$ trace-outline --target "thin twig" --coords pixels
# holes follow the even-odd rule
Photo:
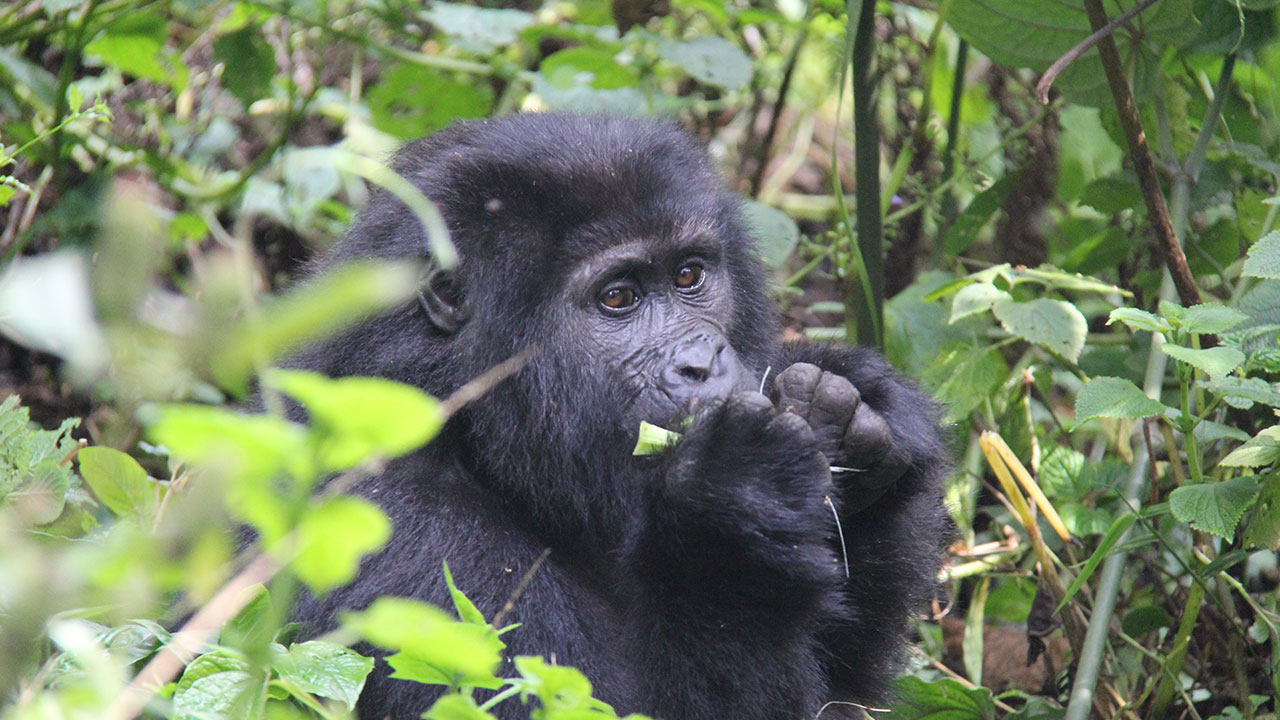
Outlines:
[[[1052,64],[1045,72],[1037,84],[1035,93],[1042,104],[1049,104],[1049,91],[1057,76],[1071,64],[1105,37],[1110,35],[1119,27],[1152,5],[1159,0],[1144,0],[1110,22],[1074,47]]]
[[[465,405],[481,397],[498,384],[524,368],[537,352],[537,346],[530,346],[515,355],[496,365],[462,386],[441,403],[441,407],[446,417],[450,417]]]

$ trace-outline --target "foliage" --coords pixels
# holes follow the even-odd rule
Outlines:
[[[1272,0],[1163,0],[1141,10],[1059,72],[1053,64],[1093,32],[1092,6],[1116,18],[1137,0],[959,0],[865,5],[816,2],[491,2],[480,3],[62,0],[0,6],[0,396],[0,718],[125,716],[338,718],[348,714],[373,663],[346,646],[362,639],[386,650],[397,675],[450,689],[425,718],[486,718],[497,704],[525,702],[532,718],[613,717],[577,671],[519,657],[513,678],[494,675],[508,628],[493,628],[453,583],[454,612],[385,597],[328,637],[295,643],[288,610],[300,585],[319,593],[350,580],[362,556],[393,540],[378,508],[341,492],[359,472],[431,440],[451,406],[383,379],[329,379],[271,367],[292,349],[415,296],[421,268],[385,263],[346,266],[283,291],[309,256],[339,235],[374,183],[400,196],[424,226],[435,258],[452,261],[448,232],[431,202],[381,163],[393,146],[462,119],[540,108],[674,115],[705,137],[745,205],[795,332],[826,339],[881,338],[888,358],[935,394],[951,427],[958,468],[946,491],[958,532],[944,579],[955,619],[919,623],[927,654],[902,681],[894,717],[1268,716],[1278,711],[1280,623],[1275,560],[1280,534],[1280,9]],[[1035,683],[1002,671],[998,659],[1031,651]],[[647,427],[635,452],[655,452],[676,433]],[[191,637],[174,634],[194,614],[215,630]],[[239,551],[231,526],[250,527],[255,538]],[[1127,102],[1107,74],[1127,79]],[[1031,87],[1044,80],[1047,106]]]

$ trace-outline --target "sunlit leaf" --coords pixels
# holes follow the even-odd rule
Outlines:
[[[291,563],[292,570],[317,594],[349,582],[355,578],[361,558],[366,554],[379,550],[391,536],[391,525],[385,514],[375,505],[361,498],[350,496],[338,496],[325,499],[319,505],[306,509],[296,529],[298,553]]]
[[[1280,278],[1280,230],[1274,230],[1256,242],[1250,247],[1241,272],[1244,275],[1266,278]]]
[[[1232,540],[1238,521],[1257,496],[1261,486],[1256,477],[1238,477],[1223,481],[1213,481],[1180,487],[1171,492],[1169,498],[1171,511],[1177,520],[1190,523],[1197,529]]]
[[[1077,394],[1075,409],[1075,428],[1079,427],[1090,419],[1099,418],[1139,418],[1163,414],[1167,408],[1164,404],[1150,398],[1139,388],[1130,381],[1112,377],[1097,377],[1088,382]]]
[[[132,515],[145,517],[150,515],[155,507],[157,486],[147,475],[145,470],[129,455],[109,447],[97,446],[82,449],[77,456],[81,476],[90,487],[99,500],[118,517]]]
[[[1016,302],[1009,300],[997,302],[992,307],[994,314],[1008,332],[1045,347],[1072,362],[1077,360],[1082,349],[1087,332],[1087,324],[1085,318],[1075,306],[1064,301],[1041,298],[1023,302]]]

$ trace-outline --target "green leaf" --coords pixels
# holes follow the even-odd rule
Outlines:
[[[1156,415],[1162,415],[1166,410],[1166,406],[1162,403],[1146,396],[1141,389],[1128,380],[1112,377],[1097,377],[1088,382],[1077,394],[1075,409],[1075,425],[1073,429],[1094,418],[1140,418]]]
[[[1180,319],[1179,324],[1184,328],[1191,332],[1203,334],[1215,334],[1224,332],[1249,319],[1248,315],[1235,309],[1216,303],[1204,303],[1187,308]]]
[[[1123,211],[1142,209],[1143,200],[1140,190],[1134,181],[1136,178],[1110,176],[1096,179],[1085,187],[1080,199],[1081,204],[1089,206],[1105,214],[1115,214]]]
[[[1174,621],[1171,615],[1161,607],[1152,605],[1147,605],[1132,609],[1123,616],[1122,627],[1125,633],[1133,637],[1138,637],[1147,632],[1166,627],[1171,627]]]
[[[1280,459],[1280,425],[1264,428],[1255,436],[1246,441],[1241,447],[1237,448],[1219,462],[1219,466],[1232,467],[1244,467],[1255,468],[1270,465]]]
[[[1260,378],[1252,377],[1243,378],[1230,376],[1217,381],[1212,380],[1204,385],[1206,389],[1224,398],[1226,402],[1234,407],[1248,409],[1255,401],[1274,407],[1280,407],[1280,393],[1275,386]]]
[[[990,346],[976,348],[966,345],[947,351],[923,373],[923,383],[933,388],[934,398],[945,405],[945,422],[959,422],[980,406],[997,388],[1009,373],[1007,364],[997,348]]]
[[[129,74],[165,85],[179,92],[186,88],[189,72],[178,53],[164,49],[167,38],[167,28],[164,18],[158,14],[147,12],[129,12],[122,14],[101,34],[85,47],[85,53],[95,56]]]
[[[992,693],[988,688],[968,688],[956,680],[944,678],[930,683],[918,677],[908,675],[898,679],[896,684],[898,698],[893,707],[893,720],[993,720],[996,716]]]
[[[1004,328],[1010,333],[1047,348],[1074,363],[1082,350],[1087,332],[1087,321],[1075,306],[1064,301],[1041,298],[1025,302],[1001,301],[993,305],[993,312]]]
[[[249,716],[246,694],[252,690],[252,678],[249,663],[219,650],[199,656],[187,666],[175,689],[173,698],[174,716],[183,720],[205,720]]]
[[[254,597],[224,626],[219,636],[219,643],[226,646],[244,649],[250,649],[266,647],[275,635],[277,618],[270,594],[266,587],[260,584],[256,584],[241,591]]]
[[[637,442],[633,450],[633,455],[641,456],[661,453],[668,447],[675,444],[681,437],[680,433],[664,429],[642,420],[639,426]]]
[[[727,91],[733,91],[744,87],[750,82],[754,72],[754,65],[745,52],[724,38],[716,36],[701,36],[685,41],[663,40],[659,47],[659,54],[666,60],[679,67],[692,77],[707,84],[717,86]]]
[[[309,341],[328,336],[351,324],[412,298],[419,287],[419,270],[410,264],[359,262],[345,265],[299,286],[267,303],[258,314],[248,319],[234,330],[216,350],[211,362],[212,373],[220,385],[239,394],[246,392],[249,375],[257,368],[269,366],[275,359]]]
[[[586,676],[575,668],[548,664],[542,657],[521,656],[514,658],[514,664],[518,673],[525,679],[528,690],[538,697],[544,708],[551,712],[562,712],[590,709],[592,701],[592,687]]]
[[[419,448],[433,438],[443,426],[446,418],[439,402],[417,388],[382,378],[354,377],[331,379],[318,373],[294,370],[272,370],[262,376],[264,383],[296,399],[308,413],[319,446],[317,452],[324,470],[336,471],[351,468],[373,457],[394,458]]]
[[[1265,278],[1280,278],[1280,230],[1274,230],[1261,238],[1250,247],[1241,272],[1244,275]]]
[[[1280,476],[1272,473],[1263,478],[1263,488],[1255,506],[1251,519],[1245,531],[1244,539],[1246,546],[1267,548],[1273,550],[1280,549]]]
[[[800,231],[794,220],[784,212],[754,200],[746,199],[743,205],[744,215],[755,239],[757,252],[767,267],[774,269],[781,268],[794,250],[800,238]]]
[[[267,96],[270,90],[271,79],[275,71],[275,63],[273,51],[266,41],[261,25],[247,24],[242,27],[218,37],[213,44],[214,59],[223,64],[221,79],[222,85],[246,106],[259,99]]]
[[[1192,349],[1169,343],[1165,343],[1160,347],[1166,355],[1204,372],[1213,380],[1222,380],[1245,361],[1245,355],[1237,349],[1222,346],[1206,349]]]
[[[534,24],[535,17],[527,12],[511,9],[492,9],[467,5],[434,1],[422,15],[444,33],[459,40],[486,48],[508,46],[515,43],[520,31]]]
[[[319,641],[311,641],[291,645],[286,653],[277,653],[273,658],[273,667],[282,679],[288,680],[310,693],[339,701],[353,711],[367,676],[374,666],[374,660],[362,656],[349,648],[334,643]]]
[[[1091,488],[1082,487],[1080,481],[1087,461],[1083,454],[1069,447],[1059,445],[1053,447],[1042,461],[1037,482],[1050,498],[1078,499]]]
[[[1165,320],[1151,313],[1135,308],[1122,307],[1112,310],[1109,315],[1107,324],[1110,325],[1118,321],[1135,330],[1142,330],[1154,332],[1166,333],[1172,330],[1172,326]]]
[[[470,695],[454,694],[446,694],[437,700],[423,716],[424,720],[496,720],[494,716],[478,707],[475,701]]]
[[[417,138],[443,128],[455,120],[484,117],[489,114],[494,100],[493,93],[488,84],[471,82],[429,67],[408,63],[395,66],[382,74],[377,84],[370,88],[365,97],[374,126],[383,131],[403,139]]]
[[[492,628],[461,622],[450,617],[443,611],[427,604],[403,598],[380,597],[365,612],[344,614],[343,624],[373,644],[397,652],[386,660],[396,671],[392,677],[433,684],[454,684],[482,687],[498,687],[502,682],[493,676],[501,661],[501,651],[505,646]]]
[[[1169,498],[1172,513],[1178,520],[1192,524],[1196,529],[1223,537],[1230,541],[1241,517],[1257,496],[1261,486],[1256,477],[1237,477],[1226,481],[1202,483],[1180,487],[1171,492]]]
[[[598,48],[583,46],[574,46],[557,51],[543,59],[538,66],[538,71],[557,87],[566,88],[578,82],[578,76],[587,75],[590,79],[585,83],[594,89],[607,90],[636,86],[639,81],[639,74],[633,69],[618,63],[614,58],[614,54]]]
[[[77,456],[81,476],[101,502],[117,517],[134,516],[147,517],[152,514],[155,506],[157,485],[148,477],[144,469],[130,456],[113,448],[99,446],[83,448]]]
[[[444,577],[457,613],[460,620],[464,622],[485,626],[489,625],[483,615],[469,598],[457,588],[446,560],[443,564]]]
[[[1004,176],[975,196],[947,230],[944,241],[944,250],[947,255],[961,254],[976,238],[978,234],[1004,202],[1022,174],[1022,169]]]
[[[995,303],[1012,299],[1010,295],[989,282],[976,282],[960,289],[953,298],[949,324],[954,323],[963,318],[990,310]]]
[[[1081,589],[1114,546],[1128,530],[1137,519],[1137,515],[1133,513],[1127,513],[1116,518],[1084,566],[1065,592],[1063,597],[1052,614],[1057,615],[1072,597]]]
[[[329,497],[305,512],[296,529],[298,553],[291,564],[292,569],[317,594],[349,582],[356,576],[361,558],[366,554],[380,550],[391,535],[391,525],[385,514],[376,506],[364,499],[351,496]]]

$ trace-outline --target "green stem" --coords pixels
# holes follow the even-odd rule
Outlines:
[[[1148,716],[1152,720],[1163,720],[1167,715],[1168,707],[1179,684],[1179,678],[1189,644],[1191,634],[1204,601],[1205,587],[1193,577],[1177,632],[1174,639],[1173,648],[1167,657],[1164,666]]]
[[[851,337],[856,337],[859,344],[883,348],[883,299],[884,293],[882,216],[880,210],[880,138],[875,116],[875,0],[848,1],[849,22],[857,16],[852,55],[853,118],[854,124],[857,237],[856,252],[861,258],[860,266],[864,272],[862,292],[845,291],[847,305],[853,312],[847,314],[847,322],[857,325],[848,329]]]

